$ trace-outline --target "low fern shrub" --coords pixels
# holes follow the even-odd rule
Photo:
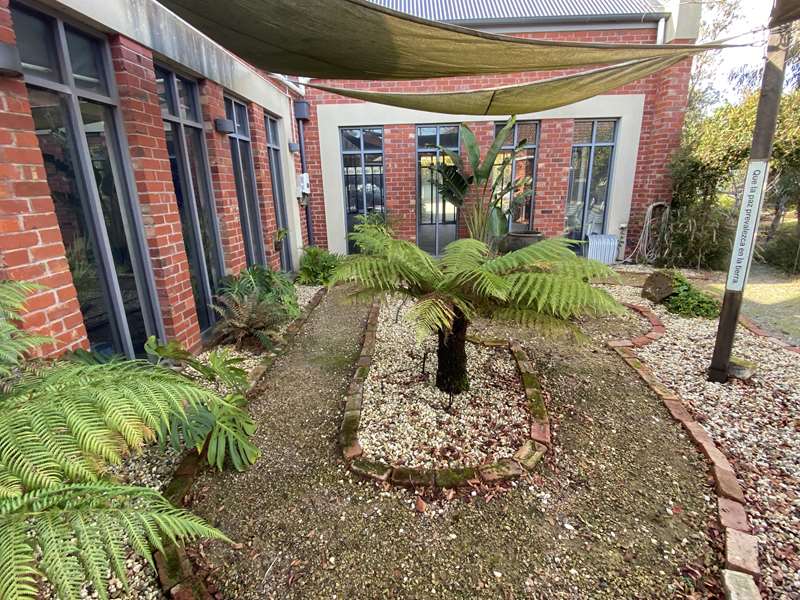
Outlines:
[[[694,287],[680,272],[673,272],[673,283],[675,292],[662,302],[669,312],[686,317],[694,317],[715,318],[719,316],[720,302]]]
[[[324,249],[314,246],[307,246],[300,261],[297,279],[298,283],[306,285],[327,285],[331,279],[340,259],[337,255],[331,253]]]
[[[271,349],[280,339],[279,331],[281,325],[288,321],[290,315],[279,303],[263,298],[256,293],[251,293],[243,296],[231,294],[220,297],[217,305],[212,306],[220,317],[214,328],[212,341],[216,344],[232,344],[238,348]]]
[[[220,291],[222,296],[228,296],[241,300],[247,297],[254,296],[261,302],[274,304],[281,308],[291,318],[297,318],[301,313],[297,299],[296,291],[292,282],[284,273],[274,271],[262,265],[254,265],[242,271],[236,276],[227,278],[223,283]]]
[[[191,423],[192,415],[204,410],[212,414],[216,428],[219,415],[238,408],[214,392],[163,366],[135,360],[87,360],[23,361],[24,354],[43,342],[16,327],[28,295],[38,288],[29,284],[0,281],[0,597],[4,600],[36,599],[38,577],[45,576],[55,587],[61,600],[79,599],[83,582],[92,582],[100,599],[108,598],[106,574],[112,571],[125,584],[128,546],[147,559],[167,541],[183,541],[200,537],[227,539],[224,535],[187,511],[175,508],[156,491],[141,487],[120,485],[107,480],[105,468],[150,441],[167,441],[174,422]]]

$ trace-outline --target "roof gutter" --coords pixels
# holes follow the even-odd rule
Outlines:
[[[505,18],[450,20],[443,20],[443,22],[459,26],[475,28],[483,26],[513,26],[567,24],[628,23],[656,23],[671,16],[669,12],[650,12],[648,13],[635,13],[613,14],[552,16]]]

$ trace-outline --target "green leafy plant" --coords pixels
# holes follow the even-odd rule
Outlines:
[[[227,538],[194,516],[173,506],[156,492],[145,488],[117,485],[105,479],[105,465],[120,462],[126,454],[161,436],[171,418],[182,417],[199,405],[215,406],[222,399],[171,370],[142,361],[76,359],[23,363],[19,347],[12,343],[28,335],[23,332],[0,336],[0,354],[5,362],[0,384],[0,598],[14,600],[37,598],[36,578],[43,575],[55,585],[61,599],[78,599],[83,581],[93,581],[101,598],[108,598],[104,577],[109,568],[124,582],[127,545],[150,561],[151,550],[161,548],[165,540],[178,541],[200,537]],[[0,329],[6,333],[23,308],[25,296],[37,287],[15,282],[0,282]]]
[[[800,228],[795,224],[791,223],[787,223],[778,229],[772,239],[765,244],[761,252],[761,257],[765,262],[782,270],[789,274],[793,274],[800,273]]]
[[[504,153],[503,159],[498,161],[498,156],[501,152],[516,123],[516,117],[512,117],[498,133],[483,157],[475,135],[467,125],[460,125],[460,138],[466,150],[466,161],[457,153],[445,148],[440,148],[445,155],[445,159],[432,167],[438,177],[438,190],[443,199],[460,208],[466,207],[470,202],[465,219],[471,237],[492,246],[508,231],[508,217],[510,212],[532,194],[531,177],[525,176],[513,181],[495,175],[507,171],[528,140],[520,140],[516,147]]]
[[[222,283],[220,292],[224,296],[232,296],[242,301],[246,297],[255,295],[260,301],[274,303],[283,309],[289,317],[295,318],[301,314],[297,299],[296,292],[293,284],[285,274],[274,271],[262,265],[254,265],[244,270],[234,277],[229,277]]]
[[[309,246],[305,248],[303,256],[301,258],[297,278],[298,283],[306,285],[327,285],[340,260],[338,256],[316,246]]]
[[[200,360],[174,341],[160,346],[154,337],[150,337],[145,347],[146,351],[157,359],[160,364],[165,361],[180,365],[186,377],[220,386],[229,391],[222,402],[206,405],[200,405],[187,409],[185,416],[175,414],[161,436],[178,447],[183,443],[206,455],[209,464],[222,470],[227,458],[236,470],[242,471],[257,461],[261,451],[250,441],[256,430],[255,422],[246,410],[245,394],[248,385],[247,372],[239,366],[244,360],[232,355],[229,349],[215,349],[209,353],[207,361]]]
[[[680,272],[672,272],[674,292],[662,302],[668,311],[686,317],[696,317],[715,318],[719,315],[720,305],[718,301],[694,287]]]
[[[256,292],[245,295],[231,294],[220,296],[218,305],[213,307],[220,317],[213,330],[213,341],[218,344],[232,344],[239,348],[246,346],[255,346],[268,349],[281,339],[278,332],[281,325],[287,321],[288,317],[286,312],[281,305],[261,297]]]
[[[436,385],[442,391],[456,395],[469,387],[465,347],[467,328],[472,318],[482,315],[545,328],[570,328],[569,319],[583,315],[611,313],[619,310],[619,305],[608,293],[589,284],[594,277],[615,278],[614,272],[604,264],[577,257],[571,249],[572,243],[560,237],[549,240],[497,257],[485,242],[475,239],[462,239],[448,244],[441,259],[435,259],[410,242],[394,239],[384,226],[359,224],[351,237],[361,249],[361,254],[346,256],[334,274],[331,283],[352,283],[360,288],[359,294],[398,294],[413,299],[414,303],[408,314],[415,323],[420,336],[438,335],[438,361]]]

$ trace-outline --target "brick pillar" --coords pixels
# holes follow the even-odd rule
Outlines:
[[[35,132],[27,91],[21,77],[0,76],[0,278],[34,282],[46,288],[32,295],[27,302],[27,311],[23,314],[22,327],[27,330],[52,337],[54,341],[40,349],[41,355],[56,355],[66,350],[88,347],[88,340],[74,285],[65,254],[65,250],[46,176],[45,168]],[[7,0],[0,0],[0,43],[16,44]]]
[[[277,224],[268,153],[266,143],[265,115],[262,107],[251,103],[248,107],[251,145],[262,226],[262,232],[268,267],[280,271],[280,254],[275,249],[274,243],[277,233]]]
[[[669,165],[675,153],[679,149],[688,99],[688,88],[692,63],[690,57],[661,72],[651,75],[643,82],[647,89],[638,153],[635,179],[628,222],[627,248],[633,248],[640,237],[645,212],[650,205],[656,202],[671,202],[672,188]],[[690,39],[681,42],[691,43]]]
[[[565,224],[565,211],[569,180],[569,173],[574,124],[573,119],[546,119],[541,121],[541,129],[539,143],[537,150],[538,156],[537,173],[535,185],[534,228],[548,237],[563,235]]]
[[[417,173],[416,152],[416,127],[412,125],[388,125],[384,127],[383,147],[384,157],[384,200],[392,228],[398,238],[416,242]],[[344,197],[340,201],[344,204]]]
[[[110,41],[113,62],[120,99],[119,108],[126,130],[132,164],[151,262],[163,320],[167,337],[178,341],[191,350],[201,346],[200,333],[178,207],[174,189],[156,83],[152,54],[148,49],[121,35],[114,35]]]
[[[202,80],[200,86],[202,117],[206,127],[205,131],[209,162],[227,274],[236,274],[246,267],[246,257],[243,236],[241,227],[229,139],[227,135],[214,130],[214,118],[225,118],[223,88],[212,81]]]

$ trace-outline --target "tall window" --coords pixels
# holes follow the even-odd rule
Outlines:
[[[256,192],[256,185],[250,141],[248,110],[246,105],[230,97],[225,97],[225,105],[227,118],[233,121],[235,130],[229,135],[241,223],[244,241],[247,265],[265,264],[265,252],[258,196]]]
[[[267,145],[273,197],[277,226],[281,230],[286,231],[286,236],[280,243],[280,255],[281,269],[287,272],[292,270],[290,243],[288,232],[288,220],[283,177],[280,141],[279,120],[267,114],[265,120],[265,129],[267,133]]]
[[[104,40],[66,24],[62,20],[13,4],[12,15],[36,131],[68,260],[91,347],[98,352],[141,356],[148,334],[159,334],[161,329],[155,309],[156,304],[138,209],[133,203],[134,193],[126,155],[121,144],[121,123],[116,110],[109,51]]]
[[[603,234],[605,227],[610,181],[617,124],[615,120],[575,121],[568,195],[566,205],[565,229],[568,237],[581,240],[592,234]]]
[[[373,212],[384,213],[383,128],[349,128],[341,130],[341,145],[345,196],[347,228],[348,233],[352,232],[358,215],[366,215]],[[353,253],[358,250],[352,241],[348,240],[348,252]]]
[[[200,329],[205,333],[214,322],[214,313],[211,308],[212,296],[224,272],[224,264],[220,248],[216,216],[208,172],[202,120],[199,111],[199,98],[196,83],[159,66],[156,70],[159,99],[164,122],[166,143],[181,222],[184,244],[189,264],[191,282]]]
[[[432,125],[417,127],[418,200],[417,215],[418,245],[430,254],[439,255],[448,244],[457,238],[457,210],[455,206],[441,197],[438,189],[439,177],[434,170],[434,166],[444,161],[451,164],[451,159],[442,152],[441,147],[455,152],[459,152],[459,125]]]
[[[518,181],[524,182],[520,185],[508,190],[503,199],[504,209],[511,209],[509,216],[509,231],[526,231],[534,229],[534,198],[536,171],[536,161],[539,127],[539,123],[534,121],[517,122],[497,158],[495,164],[494,177],[502,179],[501,186],[511,185]],[[513,150],[519,146],[519,150],[514,160],[509,162]],[[503,128],[505,124],[496,124],[496,135]]]

